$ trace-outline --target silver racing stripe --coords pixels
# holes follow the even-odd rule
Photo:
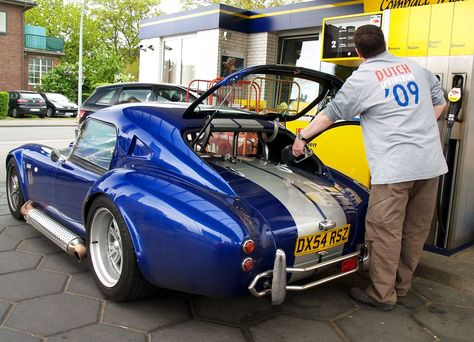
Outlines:
[[[337,227],[346,224],[346,217],[344,212],[339,204],[330,193],[337,191],[333,188],[320,185],[299,174],[294,173],[287,167],[253,159],[243,161],[239,161],[232,163],[220,160],[212,162],[219,166],[240,173],[240,175],[257,184],[270,193],[280,201],[290,213],[295,223],[297,231],[298,237],[314,234],[320,231],[319,226],[319,222],[326,217],[336,222]],[[319,262],[319,255],[314,253],[295,257],[295,262],[294,266],[305,267]],[[331,250],[330,257],[335,257],[342,253],[343,246],[338,246]],[[312,274],[300,274],[291,276],[290,281],[299,280]]]

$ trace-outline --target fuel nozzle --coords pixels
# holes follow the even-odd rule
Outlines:
[[[463,83],[464,79],[462,75],[455,75],[453,78],[453,84],[452,88],[448,94],[449,106],[448,113],[447,111],[448,128],[451,128],[453,126],[454,122],[458,120],[460,112],[462,106],[463,90]]]

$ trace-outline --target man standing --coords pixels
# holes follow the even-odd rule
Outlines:
[[[359,113],[371,175],[371,191],[366,219],[366,239],[370,260],[370,285],[365,291],[359,288],[352,288],[349,295],[357,301],[385,311],[394,309],[398,297],[405,297],[411,286],[411,279],[419,260],[422,249],[428,235],[436,200],[438,177],[447,172],[436,121],[444,109],[446,104],[440,83],[432,73],[410,60],[393,56],[387,50],[382,30],[374,25],[363,25],[356,30],[354,38],[357,53],[363,61],[359,68],[347,80],[331,102],[298,136],[293,145],[293,155],[302,155],[307,141],[339,119],[349,120]]]

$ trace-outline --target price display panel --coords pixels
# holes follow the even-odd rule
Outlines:
[[[382,13],[373,13],[369,14],[324,19],[323,30],[323,44],[322,59],[358,58],[357,54],[355,50],[354,35],[357,28],[363,25],[370,24],[382,27]]]

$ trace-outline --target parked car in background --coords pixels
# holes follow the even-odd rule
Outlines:
[[[41,95],[35,92],[29,91],[19,90],[17,91],[9,91],[9,107],[8,112],[11,116],[16,118],[25,114],[32,114],[37,115],[44,119],[47,109],[45,101]]]
[[[88,115],[99,110],[113,105],[130,102],[186,102],[187,96],[187,88],[179,85],[147,83],[133,82],[135,83],[119,83],[97,87],[88,99],[83,103],[79,114],[80,118],[79,123],[82,123]],[[194,101],[197,97],[193,94],[189,94],[188,101]]]
[[[51,117],[56,115],[60,115],[64,116],[66,115],[70,115],[75,118],[77,115],[78,106],[67,98],[67,97],[61,94],[57,93],[39,93],[45,99],[47,107],[46,116]]]

